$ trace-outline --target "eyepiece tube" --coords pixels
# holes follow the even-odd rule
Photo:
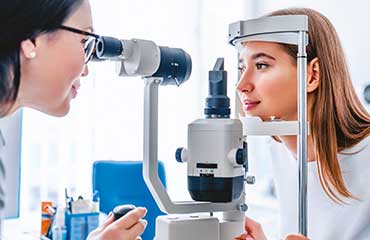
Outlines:
[[[96,53],[93,59],[98,60],[110,60],[117,61],[117,71],[120,76],[132,76],[153,77],[157,77],[162,79],[161,85],[176,85],[178,86],[189,79],[192,71],[192,61],[190,55],[183,50],[183,49],[158,46],[152,41],[136,39],[126,40],[122,40],[111,37],[100,37],[97,42],[96,49]]]

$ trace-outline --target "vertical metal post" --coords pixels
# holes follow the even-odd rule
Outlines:
[[[299,164],[298,162],[299,171],[298,173],[299,181],[298,185],[299,191],[298,199],[299,201],[298,205],[299,233],[307,237],[307,90],[306,80],[307,74],[307,59],[306,48],[307,36],[305,31],[299,31],[299,39],[297,59],[298,71],[298,112],[299,132],[299,136],[297,141],[298,145],[298,156]]]
[[[240,71],[239,69],[240,53],[238,53],[237,56],[237,78],[235,86],[235,96],[234,115],[234,119],[239,119],[239,112],[242,108],[240,98],[239,100],[239,95],[237,87],[241,77]]]

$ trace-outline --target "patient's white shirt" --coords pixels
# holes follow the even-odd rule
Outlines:
[[[307,194],[308,204],[308,237],[313,240],[355,240],[370,239],[370,137],[368,137],[351,148],[347,149],[343,152],[348,153],[359,152],[355,154],[351,155],[338,154],[339,161],[343,177],[346,185],[350,192],[361,199],[361,201],[351,200],[346,199],[348,205],[340,205],[332,201],[325,193],[320,184],[316,162],[308,162],[308,190]],[[298,162],[289,151],[283,143],[272,143],[271,150],[272,149],[274,178],[276,186],[276,192],[279,200],[280,214],[279,224],[280,236],[282,238],[288,234],[298,233]]]

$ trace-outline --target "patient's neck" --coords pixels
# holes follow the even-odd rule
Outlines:
[[[282,136],[278,137],[280,138],[297,160],[297,145],[298,147],[297,140],[297,136]],[[307,141],[307,160],[308,162],[313,161],[315,161],[314,150],[312,136],[308,136]]]
[[[297,140],[297,136],[281,136],[279,137],[287,147],[292,153],[297,160],[297,146],[298,148]],[[307,138],[307,160],[308,162],[313,161],[315,161],[314,147],[313,142],[312,135],[308,135]],[[308,95],[307,93],[307,119],[308,123],[313,122],[311,121],[312,117],[311,114],[314,97],[313,93],[309,93]],[[283,119],[287,121],[297,121],[298,117],[297,115],[298,113],[296,111],[295,113],[289,116],[285,116]],[[310,131],[309,129],[306,130]],[[310,127],[312,127],[311,124]]]

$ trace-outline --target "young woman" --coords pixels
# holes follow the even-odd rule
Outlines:
[[[97,35],[93,34],[93,29],[90,5],[89,0],[3,0],[0,4],[1,13],[0,20],[0,115],[7,116],[21,107],[31,107],[53,116],[63,116],[68,113],[71,100],[76,97],[80,84],[80,77],[88,74],[87,64],[92,55]],[[90,235],[89,239],[124,239],[131,240],[136,239],[144,230],[146,226],[146,221],[141,219],[146,215],[146,208],[138,208],[115,222],[111,213],[107,222]],[[3,183],[3,168],[0,160],[0,211],[3,206],[3,191],[1,187]]]
[[[370,136],[370,117],[360,102],[353,87],[344,55],[337,33],[328,19],[314,10],[297,8],[274,11],[270,16],[285,15],[307,15],[309,27],[309,43],[307,47],[307,80],[308,120],[310,124],[310,134],[308,138],[308,237],[315,240],[326,239],[370,239],[370,233]],[[245,114],[260,117],[264,120],[269,120],[271,115],[283,120],[297,120],[297,81],[296,46],[269,42],[256,41],[254,42],[245,42],[241,62],[242,76],[237,87]],[[297,216],[297,172],[297,140],[296,136],[275,136],[276,144],[282,151],[286,151],[281,159],[273,159],[274,168],[280,170],[275,172],[275,179],[280,209],[280,226],[281,236],[298,231]],[[265,239],[260,225],[247,217],[246,222],[246,232],[240,239]],[[297,240],[305,238],[296,236]]]

